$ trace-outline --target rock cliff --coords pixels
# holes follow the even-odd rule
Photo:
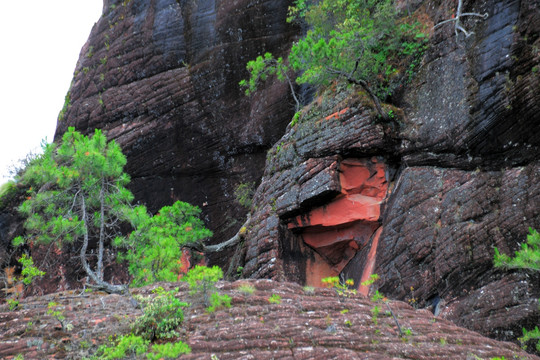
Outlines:
[[[121,145],[128,159],[127,171],[132,177],[131,188],[137,199],[145,202],[152,211],[179,199],[201,207],[217,241],[233,234],[238,228],[237,222],[246,211],[234,202],[234,190],[240,183],[257,182],[261,176],[266,152],[281,136],[292,114],[290,94],[284,84],[270,84],[253,99],[245,98],[237,83],[247,75],[245,63],[265,51],[281,54],[285,52],[298,30],[288,25],[285,20],[289,0],[257,0],[225,1],[206,0],[190,1],[181,0],[122,1],[106,0],[102,13],[81,52],[66,105],[57,126],[56,139],[71,125],[83,133],[92,133],[94,128],[101,128]]]
[[[464,12],[488,13],[486,20],[465,19],[464,26],[475,34],[456,37],[452,23],[431,30],[428,50],[414,79],[392,97],[395,118],[389,123],[379,123],[368,101],[354,89],[332,88],[317,96],[296,124],[287,126],[293,114],[286,85],[271,82],[252,99],[244,98],[236,84],[245,74],[245,62],[266,51],[283,54],[300,30],[284,23],[289,1],[240,0],[234,1],[135,0],[119,2],[106,0],[104,10],[81,53],[67,101],[58,122],[57,139],[70,125],[88,133],[99,127],[123,146],[135,196],[155,210],[178,199],[200,206],[217,243],[239,231],[243,241],[231,254],[212,255],[209,260],[245,277],[283,280],[318,286],[322,277],[338,275],[360,282],[374,272],[382,277],[376,285],[386,296],[428,308],[459,325],[499,339],[515,341],[523,328],[540,324],[540,275],[516,271],[506,272],[492,268],[493,246],[508,254],[516,250],[525,239],[528,227],[540,228],[540,5],[537,0],[464,0]],[[458,1],[396,1],[401,10],[416,15],[429,27],[452,17]],[[246,211],[234,202],[234,189],[239,183],[258,183],[247,225],[238,231]]]
[[[437,28],[430,36],[430,45],[416,78],[396,97],[395,121],[390,124],[379,123],[359,95],[338,90],[322,95],[298,123],[291,127],[270,151],[261,185],[256,193],[251,220],[246,227],[245,249],[238,253],[244,276],[292,280],[317,286],[322,277],[339,275],[359,283],[375,272],[382,277],[377,288],[386,295],[426,307],[459,324],[498,338],[513,339],[521,335],[521,327],[532,328],[540,322],[538,305],[540,276],[517,271],[506,272],[492,268],[493,246],[511,254],[525,239],[529,227],[540,227],[540,169],[539,54],[540,6],[536,1],[465,1],[466,12],[489,13],[486,20],[465,23],[475,34],[468,38],[455,38],[453,26]],[[407,6],[431,26],[451,17],[453,4],[445,2],[418,2]]]

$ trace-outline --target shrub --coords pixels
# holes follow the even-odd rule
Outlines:
[[[282,298],[281,300],[281,296],[277,294],[273,294],[268,298],[268,302],[272,304],[281,304]]]
[[[173,343],[157,344],[152,347],[152,353],[147,354],[147,358],[151,360],[172,359],[177,359],[180,355],[187,354],[191,353],[191,348],[186,344],[181,341],[177,341],[179,342]]]
[[[236,200],[239,204],[248,209],[252,206],[252,200],[254,193],[255,182],[250,182],[248,183],[243,183],[239,184],[235,190],[234,195],[235,193]]]
[[[248,295],[252,295],[255,291],[256,290],[255,287],[249,284],[242,284],[236,289],[239,291],[244,294]]]
[[[318,1],[296,0],[289,10],[288,21],[304,23],[309,29],[306,34],[293,45],[286,61],[281,58],[276,59],[269,52],[246,64],[251,77],[239,83],[246,88],[246,94],[250,94],[264,81],[270,76],[275,75],[280,81],[287,80],[292,88],[288,73],[295,71],[300,74],[296,79],[297,84],[309,84],[317,86],[326,86],[334,80],[360,85],[371,97],[380,115],[384,115],[379,102],[391,94],[402,78],[407,75],[403,69],[417,66],[426,46],[426,35],[421,32],[419,23],[410,24],[398,22],[395,7],[392,0],[322,0]]]
[[[321,279],[321,282],[326,286],[334,289],[337,295],[341,298],[349,297],[356,294],[356,289],[350,289],[354,284],[354,280],[348,279],[344,282],[340,281],[339,277],[329,277]]]
[[[153,291],[157,295],[153,298],[140,298],[144,306],[143,313],[134,323],[132,327],[133,333],[141,336],[145,339],[149,340],[170,338],[178,336],[176,329],[183,321],[184,317],[182,308],[188,306],[186,302],[181,302],[173,295],[179,290],[177,288],[171,291],[165,291],[160,287]]]
[[[126,357],[126,356],[141,355],[147,352],[150,341],[144,339],[140,336],[131,334],[127,335],[124,335],[118,338],[117,341],[112,341],[111,346],[104,345],[100,346],[97,352],[99,359],[109,360],[116,359],[122,359]]]
[[[208,307],[210,304],[210,295],[216,291],[215,285],[219,280],[223,278],[223,272],[217,265],[210,268],[198,265],[188,271],[188,273],[180,280],[187,282],[189,285],[191,295],[198,293],[202,295],[204,305]]]
[[[529,228],[529,232],[526,243],[523,243],[520,250],[515,252],[515,257],[513,258],[499,252],[498,248],[495,247],[494,264],[497,267],[501,267],[511,269],[522,269],[536,271],[540,271],[540,233],[533,228]]]
[[[199,218],[201,211],[198,207],[177,200],[172,206],[164,206],[155,216],[150,216],[144,206],[139,206],[129,211],[132,224],[136,229],[128,238],[117,238],[116,245],[121,246],[126,246],[128,250],[125,255],[119,257],[128,261],[129,265],[129,273],[133,276],[132,285],[137,286],[147,285],[159,281],[177,281],[182,269],[180,259],[182,255],[182,245],[189,243],[194,243],[211,236],[212,232],[204,227],[203,221]]]
[[[21,279],[24,285],[30,285],[35,277],[42,277],[46,273],[38,269],[34,264],[32,257],[24,253],[17,261],[22,264],[22,269],[21,273],[22,277]]]
[[[522,269],[532,271],[540,271],[540,234],[534,228],[529,228],[529,232],[526,243],[523,243],[520,250],[515,252],[515,257],[513,258],[505,254],[501,254],[495,246],[494,263],[495,267],[500,267],[510,269]],[[519,338],[519,339],[525,349],[527,342],[535,340],[536,342],[536,348],[540,353],[540,331],[537,325],[535,329],[528,331],[523,327],[523,337]]]
[[[210,312],[210,313],[222,308],[230,308],[231,306],[231,298],[227,295],[226,294],[220,295],[219,293],[215,292],[211,294],[210,299],[210,304],[207,308],[207,311]]]

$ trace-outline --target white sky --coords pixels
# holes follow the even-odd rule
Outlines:
[[[8,167],[19,159],[24,158],[28,153],[39,149],[42,139],[53,140],[57,116],[63,105],[65,95],[68,90],[79,54],[89,35],[93,25],[100,17],[103,5],[103,0],[0,0],[0,185],[8,180]]]

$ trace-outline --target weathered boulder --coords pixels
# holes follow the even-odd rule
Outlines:
[[[191,346],[192,354],[182,355],[182,359],[331,359],[472,359],[489,359],[495,357],[515,358],[535,360],[539,357],[524,352],[515,344],[493,340],[472,331],[461,328],[425,310],[416,310],[404,302],[392,301],[376,304],[357,294],[340,299],[332,289],[305,290],[295,283],[280,283],[267,280],[244,280],[217,284],[220,293],[230,295],[233,307],[208,314],[201,304],[201,299],[191,296],[185,283],[158,284],[167,289],[180,287],[176,296],[183,301],[189,301],[194,305],[184,310],[184,321],[179,330],[179,339]],[[0,306],[0,335],[0,357],[11,360],[20,353],[27,359],[79,359],[92,356],[100,345],[109,343],[111,337],[130,333],[130,325],[141,312],[140,308],[135,308],[127,297],[97,293],[78,293],[70,291],[23,299],[16,311],[9,311],[6,304]],[[64,316],[64,323],[73,326],[70,331],[63,330],[57,318],[46,313],[49,300],[57,303],[55,310]],[[134,294],[149,295],[157,285],[134,290]],[[267,300],[273,295],[280,295],[281,302],[273,305]],[[240,286],[251,286],[254,291],[251,295],[240,290]],[[380,306],[381,313],[374,318],[372,308]],[[403,333],[401,337],[397,323]]]

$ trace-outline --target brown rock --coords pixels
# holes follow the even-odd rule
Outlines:
[[[208,359],[213,355],[221,360],[232,359],[332,359],[399,359],[403,358],[424,359],[488,359],[496,356],[509,358],[518,357],[531,360],[540,358],[523,352],[515,344],[496,341],[459,327],[424,310],[416,310],[400,301],[389,301],[389,306],[404,334],[400,336],[396,323],[385,304],[379,304],[381,312],[375,325],[371,310],[377,305],[362,296],[356,295],[340,299],[332,290],[320,289],[307,293],[297,284],[276,282],[265,280],[244,280],[239,282],[219,284],[220,293],[231,295],[233,307],[208,314],[188,292],[186,284],[158,284],[167,289],[179,287],[178,298],[196,303],[185,311],[185,322],[179,330],[182,334],[180,340],[188,343],[192,350],[191,355],[184,355],[181,359]],[[100,345],[108,343],[108,335],[129,333],[129,323],[141,313],[125,297],[95,293],[77,294],[68,291],[40,297],[27,298],[21,302],[21,310],[9,312],[6,305],[0,306],[0,328],[9,330],[0,332],[0,357],[11,360],[16,354],[23,354],[26,359],[59,358],[78,359],[92,355]],[[46,314],[47,302],[53,300],[60,304],[59,309],[73,326],[73,330],[65,332],[57,328],[57,320]],[[238,286],[249,283],[256,291],[251,295],[240,292]],[[273,293],[281,296],[281,304],[270,304],[267,300]],[[134,290],[135,294],[150,294],[154,286]]]

